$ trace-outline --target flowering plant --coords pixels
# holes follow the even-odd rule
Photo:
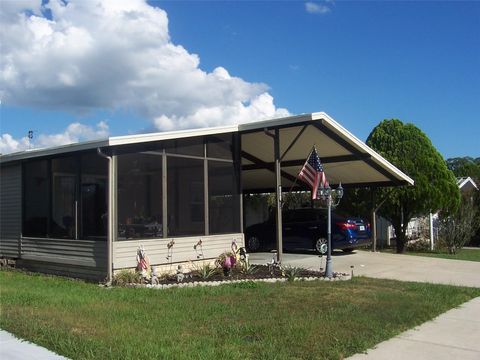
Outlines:
[[[235,266],[237,261],[236,256],[233,252],[224,252],[219,256],[215,262],[217,266],[221,267],[223,270],[224,274],[228,276],[230,273],[231,269]]]

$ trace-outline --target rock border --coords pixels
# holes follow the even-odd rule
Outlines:
[[[198,281],[181,283],[165,284],[128,284],[126,287],[155,289],[159,290],[175,288],[197,287],[201,286],[206,287],[221,286],[221,285],[242,283],[253,282],[257,283],[258,282],[274,283],[279,282],[289,282],[288,278],[283,277],[281,278],[270,278],[248,279],[240,279],[216,281]],[[312,276],[308,277],[296,277],[293,281],[325,281],[329,282],[338,281],[347,281],[352,279],[352,275],[345,273],[336,273],[332,278],[324,277],[316,277]]]

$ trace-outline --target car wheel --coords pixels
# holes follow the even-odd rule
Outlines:
[[[256,236],[251,236],[247,238],[247,243],[246,243],[248,250],[252,252],[257,251],[260,249],[260,241],[258,237]]]
[[[323,254],[324,254],[327,252],[328,248],[328,243],[327,239],[323,238],[320,238],[316,240],[315,245],[315,249],[318,253]]]
[[[346,248],[341,250],[344,252],[349,253],[353,251],[355,249],[351,248]]]

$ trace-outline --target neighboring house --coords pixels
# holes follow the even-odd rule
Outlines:
[[[477,185],[473,180],[471,177],[461,177],[457,178],[457,185],[459,186],[460,190],[462,193],[466,193],[470,191],[479,190]]]
[[[123,136],[44,149],[31,150],[0,156],[0,256],[16,259],[18,265],[37,271],[101,280],[111,280],[114,270],[136,267],[136,251],[143,245],[152,265],[166,266],[191,260],[213,259],[232,247],[232,242],[242,247],[244,222],[243,193],[281,192],[292,187],[304,189],[304,185],[295,180],[312,147],[316,145],[331,185],[341,182],[344,187],[413,185],[411,179],[324,113],[314,113],[278,119],[217,128]],[[282,249],[280,232],[278,236],[280,259]],[[277,221],[281,230],[281,210]]]
[[[437,228],[438,212],[429,216],[412,218],[408,224],[406,234],[408,239],[423,239],[430,240],[432,250],[438,236],[438,230]],[[385,245],[390,246],[390,239],[395,238],[395,233],[393,227],[386,219],[379,217],[377,224],[377,236],[380,246]],[[466,194],[473,191],[478,191],[477,185],[471,177],[459,177],[457,180],[457,184],[462,194]],[[433,229],[429,229],[432,225]],[[379,228],[379,224],[381,224]]]

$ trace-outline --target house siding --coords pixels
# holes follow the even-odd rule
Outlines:
[[[105,279],[107,271],[107,241],[61,239],[30,238],[21,238],[21,258],[18,264],[23,267],[36,271],[80,278],[99,280]]]
[[[172,249],[172,255],[171,259],[167,259],[168,253],[167,245],[173,238],[118,241],[113,243],[113,266],[114,270],[125,268],[132,268],[136,266],[136,256],[138,248],[142,245],[152,265],[167,265],[171,263],[179,263],[189,261],[204,259],[213,259],[219,256],[222,252],[231,251],[232,242],[236,241],[238,247],[244,246],[244,237],[242,233],[233,234],[202,236],[174,238],[175,243]],[[202,252],[199,248],[195,251],[194,246],[202,239],[203,256],[198,257]]]

